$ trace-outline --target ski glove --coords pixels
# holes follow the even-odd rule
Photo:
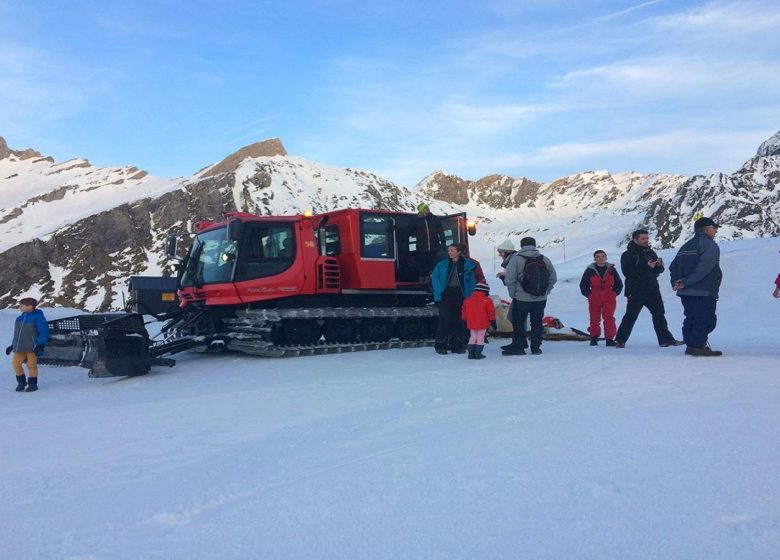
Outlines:
[[[492,320],[491,322],[490,320],[490,324],[493,330],[493,331],[497,331],[497,322],[496,320]]]
[[[34,351],[35,355],[39,357],[43,355],[45,348],[45,344],[38,344],[34,347]]]
[[[12,346],[8,346],[5,350],[5,354],[8,355],[10,355],[13,350],[13,348]]]

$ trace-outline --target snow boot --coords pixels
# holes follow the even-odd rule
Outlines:
[[[467,344],[468,355],[468,359],[476,359],[475,352],[476,346],[471,344],[469,344],[468,346]]]
[[[37,379],[37,377],[29,377],[27,387],[24,392],[33,392],[38,390]]]
[[[598,344],[598,337],[591,337],[590,340],[590,346],[597,346]]]
[[[17,383],[16,392],[20,392],[24,391],[27,384],[26,377],[25,375],[17,375],[16,377]]]
[[[474,345],[474,359],[483,359],[487,357],[482,354],[482,353],[484,346],[485,345]]]
[[[434,346],[435,351],[437,354],[446,355],[448,352],[446,347],[446,343],[437,341]]]
[[[717,357],[722,356],[722,351],[712,350],[708,346],[702,347],[696,347],[688,346],[685,352],[686,356],[687,355],[702,357]]]
[[[606,342],[606,346],[609,347],[614,347],[618,344],[612,339],[607,339]]]

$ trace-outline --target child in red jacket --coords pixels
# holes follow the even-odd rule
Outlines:
[[[485,281],[477,282],[474,292],[464,300],[462,311],[462,317],[471,333],[468,343],[468,359],[482,359],[486,357],[482,353],[484,346],[485,336],[488,326],[492,326],[494,330],[497,328],[496,323],[495,307],[489,296],[489,287]]]

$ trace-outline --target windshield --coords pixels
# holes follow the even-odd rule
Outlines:
[[[182,275],[181,286],[197,286],[208,284],[228,282],[232,280],[234,264],[236,257],[236,242],[226,238],[225,228],[220,228],[197,235],[193,243],[186,266]]]

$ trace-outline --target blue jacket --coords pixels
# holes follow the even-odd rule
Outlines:
[[[33,352],[36,345],[47,344],[49,337],[49,330],[47,321],[42,311],[37,308],[29,312],[24,312],[16,319],[15,323],[13,340],[11,345],[14,352]]]
[[[670,265],[670,276],[672,286],[678,280],[682,280],[685,288],[677,291],[677,296],[696,296],[717,297],[722,278],[722,272],[719,265],[720,250],[717,244],[708,236],[701,231],[682,246]]]
[[[433,291],[434,301],[438,302],[441,301],[443,293],[449,282],[450,276],[455,268],[454,264],[451,259],[447,258],[438,262],[433,271],[431,276],[431,280]],[[476,280],[475,271],[477,266],[475,261],[466,257],[461,257],[458,262],[457,271],[459,275],[459,282],[464,298],[470,296],[476,287]]]

